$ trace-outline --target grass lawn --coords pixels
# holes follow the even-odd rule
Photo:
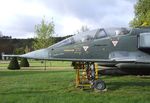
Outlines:
[[[150,77],[127,76],[117,76],[113,77],[109,76],[105,76],[101,77],[106,81],[108,91],[99,93],[90,91],[85,91],[75,88],[74,82],[75,74],[73,70],[67,71],[69,70],[57,71],[52,70],[50,71],[23,71],[19,70],[21,71],[0,71],[0,103],[149,103],[150,101]]]
[[[71,62],[61,61],[46,61],[46,66],[49,67],[70,67],[71,66]],[[45,65],[45,61],[39,60],[30,60],[29,58],[28,62],[29,60],[30,67],[44,67]],[[0,61],[0,67],[8,67],[8,65],[10,61]],[[20,61],[19,60],[19,62],[20,62]]]
[[[149,103],[150,101],[150,76],[112,76],[102,76],[102,78],[106,83],[107,87],[107,91],[105,92],[99,92],[101,93],[90,91],[84,91],[75,87],[75,74],[74,70],[70,67],[68,67],[70,64],[66,62],[66,63],[64,67],[61,67],[61,63],[65,63],[65,62],[55,62],[59,67],[50,67],[45,71],[44,72],[43,67],[37,67],[40,69],[36,70],[35,68],[38,68],[33,66],[29,68],[23,68],[20,70],[15,71],[9,70],[7,70],[5,66],[3,67],[0,63],[0,103]],[[9,65],[6,62],[5,65]]]

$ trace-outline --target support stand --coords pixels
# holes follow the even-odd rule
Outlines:
[[[98,72],[98,65],[94,63],[90,62],[75,62],[74,67],[74,68],[76,71],[76,87],[79,87],[85,89],[85,88],[88,89],[86,88],[100,90],[104,90],[106,87],[105,83],[101,80],[99,79]]]

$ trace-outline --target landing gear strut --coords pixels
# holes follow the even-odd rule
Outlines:
[[[104,82],[105,81],[100,80],[98,74],[98,65],[92,62],[74,62],[74,66],[73,64],[75,71],[76,69],[76,87],[84,88],[86,87],[90,87],[92,89],[96,90],[101,91],[105,90],[106,86]]]

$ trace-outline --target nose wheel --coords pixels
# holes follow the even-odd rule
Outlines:
[[[102,91],[106,89],[106,85],[104,81],[100,80],[95,80],[93,86],[94,89],[100,91]]]

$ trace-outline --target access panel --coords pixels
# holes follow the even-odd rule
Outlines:
[[[140,49],[144,49],[144,48],[148,49],[149,48],[150,50],[150,32],[146,33],[142,33],[139,35],[138,42],[138,48]]]

